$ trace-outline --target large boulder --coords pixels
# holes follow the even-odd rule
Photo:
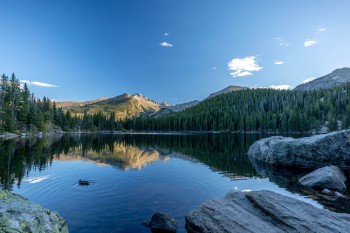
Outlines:
[[[150,222],[144,222],[143,224],[146,226],[151,228],[152,232],[157,233],[172,233],[176,232],[177,228],[177,220],[167,213],[157,212],[152,217]]]
[[[7,191],[0,190],[0,232],[30,232],[53,233],[68,233],[68,230],[66,222],[59,214],[48,209],[45,209],[38,205],[32,203],[25,198],[19,195],[13,194]]]
[[[269,232],[328,232],[332,233],[347,232],[350,228],[350,215],[332,212],[324,209],[317,208],[307,203],[269,191],[255,191],[251,192],[231,192],[221,199],[209,200],[191,212],[186,217],[186,228],[189,233],[207,233],[211,232],[220,233],[250,232],[254,233]]]
[[[263,139],[257,141],[249,148],[248,155],[251,160],[257,160],[261,162],[273,165],[292,167],[313,169],[322,167],[326,165],[334,165],[344,169],[345,170],[350,170],[350,130],[344,130],[335,132],[296,139],[288,137],[276,136]]]
[[[299,179],[299,182],[303,185],[307,187],[312,188],[329,189],[338,191],[343,192],[346,190],[346,183],[345,185],[346,178],[342,170],[335,166],[326,166],[322,168],[320,168],[306,175]]]

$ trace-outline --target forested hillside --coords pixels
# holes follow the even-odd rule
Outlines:
[[[115,130],[117,125],[115,121],[115,115],[112,113],[106,116],[100,112],[93,114],[88,114],[85,112],[82,117],[75,116],[69,111],[65,111],[61,108],[56,108],[55,102],[45,97],[42,99],[37,98],[30,92],[26,83],[22,87],[14,73],[10,77],[3,75],[1,76],[0,85],[0,135],[6,132],[21,133],[25,132],[52,131],[58,131],[62,130],[67,131],[82,129],[93,130]]]
[[[327,126],[331,131],[335,130],[340,126],[347,129],[350,125],[350,84],[346,84],[342,86],[328,89],[309,91],[258,89],[245,90],[237,91],[217,96],[206,100],[196,106],[181,112],[157,118],[136,118],[124,121],[124,128],[139,131],[145,130],[156,131],[240,131],[281,132],[309,132],[314,130],[318,131],[323,126]]]
[[[310,91],[292,90],[253,89],[236,91],[206,99],[199,104],[184,111],[158,117],[137,117],[116,122],[118,112],[111,112],[107,114],[101,111],[91,114],[86,109],[82,115],[73,114],[68,110],[57,108],[55,103],[48,98],[38,99],[29,90],[25,83],[22,87],[14,74],[9,77],[5,75],[1,75],[0,92],[0,134],[7,132],[21,133],[21,132],[54,131],[60,130],[67,131],[85,130],[92,131],[108,130],[112,131],[122,129],[140,131],[199,131],[203,132],[212,131],[237,131],[252,132],[250,131],[285,133],[308,133],[314,131],[318,131],[325,126],[331,131],[341,128],[350,128],[350,83],[330,89],[314,90]]]

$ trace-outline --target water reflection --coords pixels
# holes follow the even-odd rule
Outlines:
[[[311,189],[305,187],[299,184],[298,180],[305,175],[311,172],[313,170],[301,169],[303,168],[295,169],[297,168],[292,169],[284,167],[278,167],[262,163],[256,160],[250,160],[253,166],[259,174],[263,177],[268,177],[270,181],[286,189],[292,193],[299,193],[309,197],[315,200],[324,206],[328,209],[337,212],[350,213],[350,200],[346,198],[342,198],[336,197],[332,198],[331,196],[324,195]],[[345,192],[345,196],[350,197],[350,191],[349,189]]]
[[[92,162],[100,166],[111,165],[120,170],[140,170],[159,161],[166,161],[172,158],[186,160],[195,163],[200,162],[229,178],[238,182],[245,182],[246,177],[267,177],[274,183],[292,193],[297,193],[311,197],[331,210],[350,213],[350,200],[343,200],[329,201],[298,185],[298,178],[310,171],[305,171],[296,169],[292,170],[270,167],[263,164],[258,164],[254,161],[251,162],[246,154],[249,147],[253,142],[264,135],[223,134],[207,135],[103,135],[93,134],[91,135],[67,135],[54,137],[32,138],[9,140],[0,140],[0,183],[3,189],[12,190],[16,184],[19,188],[23,181],[33,184],[41,183],[54,178],[49,174],[41,174],[25,179],[31,171],[41,171],[46,170],[53,164],[54,160],[67,161],[75,161],[80,160]],[[65,171],[68,176],[73,171]],[[79,180],[82,173],[74,179]],[[350,196],[349,189],[346,195]]]
[[[95,134],[91,135],[75,135],[53,136],[41,138],[31,138],[0,141],[0,182],[4,189],[12,190],[14,184],[20,187],[23,177],[32,170],[43,170],[50,166],[53,160],[86,160],[93,161],[101,165],[109,164],[123,170],[134,169],[140,169],[149,164],[159,160],[165,161],[171,157],[180,157],[187,160],[203,162],[214,170],[218,170],[235,179],[246,177],[256,176],[257,174],[247,158],[246,153],[249,146],[256,140],[256,136],[252,135],[235,135],[229,134],[207,135],[102,135]],[[35,180],[28,182],[39,182],[46,178],[40,177]]]

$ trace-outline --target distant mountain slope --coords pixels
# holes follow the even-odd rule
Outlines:
[[[295,90],[306,90],[325,89],[330,88],[336,86],[341,85],[350,81],[350,68],[340,68],[342,69],[337,69],[335,70],[331,73],[304,84],[298,85],[298,86],[293,89]]]
[[[212,98],[218,95],[224,94],[225,93],[229,93],[235,91],[241,90],[245,90],[250,89],[246,87],[238,86],[231,85],[217,92],[210,94],[207,98],[207,99]]]
[[[166,108],[170,109],[174,112],[179,112],[191,107],[192,107],[200,103],[200,101],[196,100],[188,102],[185,103],[179,104],[178,104],[174,106],[167,106],[163,108]]]
[[[140,94],[136,94],[132,95],[127,93],[111,98],[100,98],[96,100],[81,102],[68,101],[64,102],[57,102],[55,107],[62,108],[68,110],[74,114],[81,116],[83,115],[85,110],[89,114],[93,114],[97,113],[101,111],[103,114],[108,115],[113,112],[115,113],[116,119],[120,120],[137,116],[141,116],[146,117],[150,116],[155,118],[177,112],[180,112],[195,106],[201,102],[196,100],[180,104],[173,106],[169,104],[164,102],[160,103],[156,102],[145,97]],[[245,87],[235,86],[229,86],[224,89],[210,95],[208,98],[211,98],[218,95],[235,91],[249,89]]]
[[[102,101],[107,99],[109,98],[105,98],[104,97],[94,100],[86,101],[82,102],[78,101],[70,101],[56,102],[56,107],[59,108],[61,108],[75,107],[91,104]]]
[[[112,98],[103,98],[96,100],[92,101],[80,102],[58,102],[56,107],[61,107],[65,110],[68,110],[79,115],[83,115],[85,110],[89,114],[97,113],[100,111],[105,114],[109,114],[113,111],[116,115],[116,119],[123,119],[132,117],[137,116],[145,112],[157,112],[161,107],[169,105],[165,103],[158,103],[145,97],[140,94],[131,95],[126,93]]]
[[[180,112],[192,107],[193,107],[200,103],[200,101],[196,100],[188,102],[185,103],[179,104],[178,104],[174,106],[169,106],[161,107],[157,112],[149,114],[145,114],[142,116],[146,117],[150,116],[151,117],[155,117],[155,118],[170,114],[176,112]]]

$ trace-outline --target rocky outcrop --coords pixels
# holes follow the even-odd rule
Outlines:
[[[257,141],[249,148],[248,155],[250,159],[269,164],[274,165],[292,167],[313,169],[322,167],[326,165],[335,165],[347,171],[350,169],[350,130],[344,130],[331,133],[296,139],[288,137],[274,136]]]
[[[335,166],[325,166],[327,167],[320,168],[306,175],[299,179],[299,182],[303,185],[310,188],[328,189],[343,192],[346,190],[346,183],[345,185],[346,178],[342,170]]]
[[[242,232],[326,232],[334,233],[341,232],[347,232],[350,227],[350,215],[331,212],[327,210],[317,208],[307,203],[269,191],[256,191],[252,192],[230,192],[223,199],[209,200],[191,212],[186,217],[186,228],[189,233],[205,233],[214,232],[219,233],[223,232],[227,233]]]
[[[0,232],[30,232],[53,233],[68,233],[68,230],[66,222],[59,214],[48,209],[45,209],[38,205],[34,204],[30,202],[26,199],[18,195],[11,193],[7,191],[0,191]]]
[[[152,217],[150,222],[146,222],[142,223],[147,227],[150,227],[152,230],[152,232],[163,233],[172,233],[176,232],[177,228],[177,221],[169,214],[165,213],[157,212]]]
[[[333,87],[341,85],[350,81],[350,68],[340,68],[342,69],[337,69],[335,70],[331,73],[306,83],[300,85],[294,88],[294,90],[309,90],[324,89]]]

